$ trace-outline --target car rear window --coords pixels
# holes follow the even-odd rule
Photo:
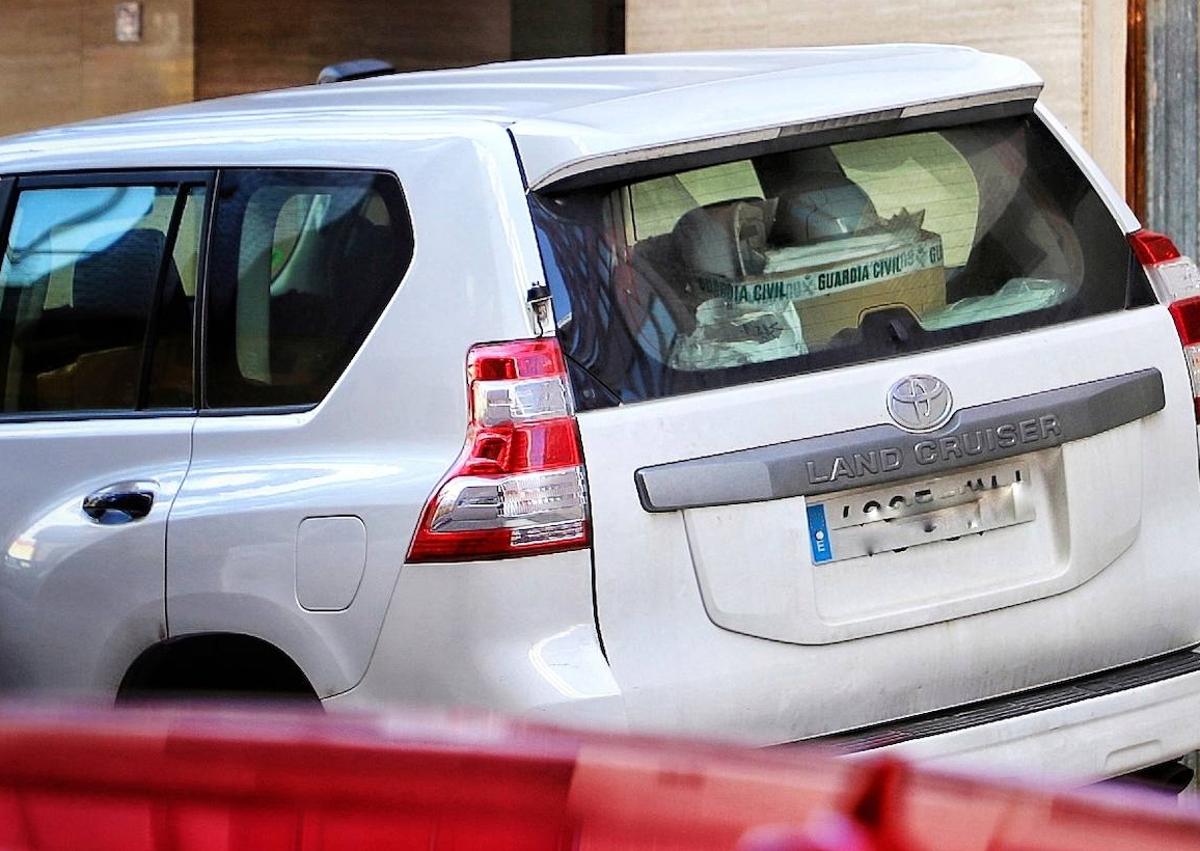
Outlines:
[[[611,401],[635,401],[790,375],[1037,328],[1150,302],[1150,289],[1116,221],[1069,155],[1034,114],[991,121],[779,152],[634,181],[533,195],[532,207],[563,346],[569,358],[611,393]]]

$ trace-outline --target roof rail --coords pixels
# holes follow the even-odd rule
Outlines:
[[[395,74],[396,70],[394,66],[383,60],[366,58],[346,61],[329,65],[323,68],[320,72],[317,79],[318,84],[332,83]]]

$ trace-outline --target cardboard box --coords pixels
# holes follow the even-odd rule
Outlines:
[[[907,308],[917,318],[931,311],[944,307],[946,303],[946,290],[944,267],[918,271],[893,279],[806,301],[796,304],[806,345],[812,350],[824,347],[843,329],[859,327],[863,317],[867,312],[893,307]]]
[[[772,271],[744,282],[746,297],[754,300],[784,297],[791,299],[799,316],[805,345],[811,350],[824,347],[843,329],[858,327],[865,313],[887,307],[905,307],[918,317],[946,305],[945,275],[941,237],[921,230],[907,239],[838,240],[810,249],[785,250],[772,259]],[[805,261],[806,256],[821,261],[811,265]],[[790,263],[798,264],[791,269],[779,268]]]

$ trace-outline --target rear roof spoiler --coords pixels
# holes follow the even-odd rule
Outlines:
[[[1043,86],[1036,84],[905,105],[883,110],[838,116],[790,125],[761,128],[728,135],[695,139],[586,157],[560,166],[531,184],[528,190],[554,192],[614,181],[629,181],[790,148],[836,143],[855,137],[864,125],[878,125],[882,132],[904,132],[935,128],[964,121],[981,120],[1031,112]]]

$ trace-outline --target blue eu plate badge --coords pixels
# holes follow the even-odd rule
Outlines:
[[[807,506],[807,517],[813,564],[817,564],[831,560],[833,556],[826,519],[824,504],[813,504]]]

